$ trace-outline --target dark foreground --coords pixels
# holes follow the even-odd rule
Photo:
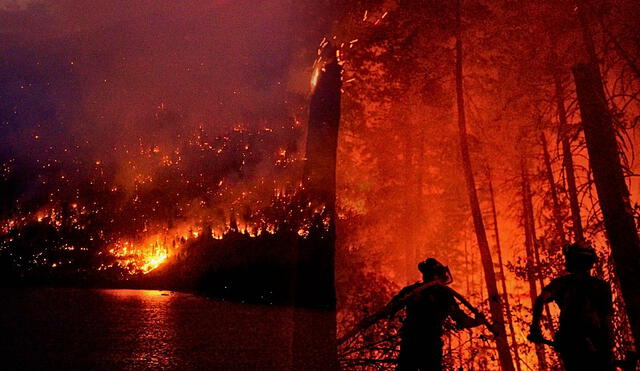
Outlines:
[[[2,353],[2,369],[95,369],[104,370],[127,369],[182,369],[247,370],[286,370],[306,362],[298,358],[294,363],[292,354],[293,308],[250,305],[209,300],[188,294],[151,290],[57,289],[1,289],[0,295],[3,299],[0,311],[0,349]],[[324,313],[309,311],[302,311],[302,316],[308,316],[311,323]],[[315,346],[309,343],[309,350]]]

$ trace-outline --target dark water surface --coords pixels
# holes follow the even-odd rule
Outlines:
[[[291,369],[292,308],[260,306],[214,301],[188,294],[153,290],[64,289],[0,289],[0,329],[1,333],[0,348],[3,354],[0,369],[162,369],[269,370]]]

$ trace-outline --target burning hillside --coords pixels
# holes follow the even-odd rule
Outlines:
[[[229,230],[231,220],[236,220],[241,229],[251,234],[273,233],[280,216],[270,209],[272,202],[284,199],[299,188],[301,170],[297,146],[302,134],[301,124],[294,122],[273,129],[267,127],[256,132],[237,127],[227,135],[209,138],[202,129],[184,138],[179,146],[167,149],[151,144],[141,143],[128,163],[131,173],[123,177],[108,160],[73,160],[71,169],[64,161],[53,157],[34,170],[38,183],[30,186],[34,188],[15,199],[15,209],[3,222],[3,256],[11,256],[11,265],[30,271],[42,268],[106,269],[121,268],[132,273],[151,271],[162,261],[178,252],[188,241],[202,234],[205,228],[211,229],[211,238],[220,238]],[[4,163],[4,181],[11,186],[18,187],[22,170],[14,159]],[[40,238],[32,235],[35,228],[48,236],[49,245],[32,246],[33,251],[24,251],[25,238]],[[95,258],[91,266],[83,266],[73,255],[78,250]],[[47,194],[46,199],[33,200],[29,198],[33,194]],[[263,171],[264,176],[254,177]]]
[[[201,125],[191,133],[178,133],[170,140],[150,134],[146,142],[141,136],[135,147],[114,147],[106,160],[81,159],[83,148],[63,149],[64,159],[57,159],[53,146],[43,165],[37,168],[36,194],[49,194],[39,205],[23,190],[14,201],[16,207],[3,223],[1,258],[8,269],[5,273],[8,280],[51,284],[71,281],[104,284],[147,286],[201,291],[221,298],[332,307],[336,304],[333,274],[336,152],[340,105],[341,70],[335,50],[330,49],[326,57],[317,59],[307,131],[296,118],[287,124],[251,130],[244,125],[237,125],[227,133],[213,138]],[[160,104],[154,113],[152,127],[179,127],[183,118]],[[21,169],[12,167],[13,158],[4,165],[6,185],[18,185]],[[300,294],[313,286],[316,290],[314,295]],[[109,160],[127,158],[126,163]],[[298,149],[306,143],[305,154]]]

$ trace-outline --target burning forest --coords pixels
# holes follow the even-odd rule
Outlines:
[[[12,329],[4,347],[30,368],[50,368],[54,359],[69,367],[118,369],[135,360],[135,368],[186,369],[342,369],[545,370],[602,369],[636,370],[640,335],[640,255],[637,151],[640,116],[640,5],[630,0],[493,1],[473,0],[429,1],[384,0],[343,2],[225,1],[178,3],[167,0],[135,2],[21,0],[0,2],[2,49],[0,81],[0,279],[11,304],[0,327]],[[50,295],[95,295],[83,315],[108,335],[124,321],[98,322],[94,313],[121,313],[148,343],[115,336],[85,355],[71,348],[51,356],[43,345],[30,359],[18,344],[54,342],[32,334],[50,334],[24,306]],[[124,355],[108,350],[132,340],[138,353]],[[212,339],[197,331],[228,326],[228,334]],[[257,341],[263,344],[245,354],[245,360],[226,359]],[[250,317],[268,322],[266,333],[242,321]],[[176,323],[211,325],[182,332]],[[237,332],[251,335],[236,344]],[[209,349],[216,342],[235,344]],[[241,317],[230,325],[221,319]]]

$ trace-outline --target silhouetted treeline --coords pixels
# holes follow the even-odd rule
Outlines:
[[[326,241],[327,231],[322,223],[311,226],[306,236],[301,236],[298,232],[299,227],[280,224],[274,234],[265,230],[251,231],[258,236],[251,236],[249,232],[241,232],[234,228],[230,229],[221,239],[217,239],[206,233],[186,246],[183,252],[171,258],[169,262],[140,279],[137,284],[143,287],[188,290],[195,290],[205,295],[219,299],[270,304],[295,304],[310,306],[324,306],[331,294],[322,288],[321,279],[314,254]],[[301,292],[296,289],[296,281],[306,289]],[[307,272],[300,274],[298,267]],[[317,282],[312,277],[319,277]],[[306,280],[303,285],[299,280]]]

